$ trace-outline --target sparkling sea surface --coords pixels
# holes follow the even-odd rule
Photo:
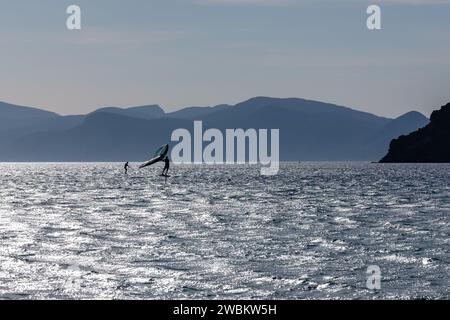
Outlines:
[[[450,165],[425,164],[389,165],[362,163],[285,163],[277,176],[261,177],[258,166],[174,166],[167,181],[158,175],[162,169],[159,165],[139,171],[134,163],[128,175],[124,175],[122,163],[80,163],[76,164],[0,164],[0,299],[444,299],[450,299]],[[367,268],[373,264],[381,269],[381,290],[367,289]]]

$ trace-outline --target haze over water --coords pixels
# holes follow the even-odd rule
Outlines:
[[[120,163],[74,164],[0,164],[0,298],[38,298],[176,299],[227,298],[231,299],[260,298],[280,299],[417,298],[449,299],[450,259],[450,165],[384,165],[361,163],[325,163],[283,164],[278,176],[261,177],[257,166],[186,166],[172,168],[167,183],[159,175],[161,167],[138,171],[135,163],[126,177]],[[379,265],[382,272],[381,290],[373,291],[366,288],[368,265]]]

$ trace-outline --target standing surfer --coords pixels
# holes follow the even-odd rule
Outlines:
[[[128,168],[131,166],[129,166],[129,162],[126,162],[124,166],[125,174],[129,173],[128,172]]]
[[[162,176],[167,176],[168,174],[168,172],[170,168],[170,161],[167,155],[163,160],[165,164],[162,174]]]

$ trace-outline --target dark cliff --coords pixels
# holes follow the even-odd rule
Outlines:
[[[439,110],[432,113],[431,122],[425,127],[406,136],[402,136],[392,141],[390,145],[390,149],[388,153],[381,161],[383,163],[450,163],[450,102]]]

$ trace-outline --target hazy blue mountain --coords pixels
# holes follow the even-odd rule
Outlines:
[[[7,123],[0,126],[0,150],[5,148],[9,145],[15,143],[15,140],[23,136],[41,132],[48,132],[69,130],[76,126],[81,125],[87,116],[83,115],[60,116],[54,113],[49,112],[34,108],[18,106],[8,104],[4,104],[4,108],[0,103],[0,124]],[[127,108],[108,107],[99,109],[92,113],[106,112],[138,118],[147,119],[160,118],[166,113],[157,105],[144,106]]]
[[[366,138],[374,134],[391,120],[337,105],[295,98],[284,99],[257,97],[238,104],[234,107],[205,116],[201,119],[210,127],[225,128],[241,127],[246,128],[263,128],[280,129],[281,158],[285,160],[312,160],[369,160],[360,149],[361,145]]]
[[[430,121],[429,119],[419,112],[413,111],[414,112],[409,112],[389,122],[385,125],[373,136],[369,138],[363,147],[367,158],[374,159],[379,159],[385,155],[387,148],[392,140],[406,134],[408,134],[418,129],[426,126]]]
[[[144,119],[155,119],[164,117],[165,113],[163,109],[158,105],[150,105],[146,106],[132,107],[127,108],[109,107],[101,108],[93,112],[96,113],[101,112],[106,113],[104,112],[111,113],[131,117],[139,118]]]
[[[3,102],[0,102],[0,132],[16,128],[24,127],[31,124],[44,120],[53,119],[59,117],[59,115],[55,113],[42,110],[35,108],[20,106],[7,103]]]
[[[213,107],[190,107],[184,108],[175,112],[167,113],[167,117],[175,118],[180,119],[189,119],[193,120],[198,119],[203,116],[211,114],[218,111],[224,110],[231,107],[231,106],[227,105],[223,104],[225,105],[220,105]]]
[[[105,112],[96,112],[86,116],[82,124],[66,131],[54,132],[41,132],[19,138],[14,145],[9,148],[7,160],[48,161],[122,161],[145,160],[152,156],[155,149],[166,142],[174,127],[184,127],[188,125],[185,120],[169,119],[147,120]]]
[[[185,128],[192,131],[194,120],[202,120],[205,128],[225,128],[255,128],[280,129],[280,151],[282,160],[334,161],[339,160],[377,160],[387,152],[390,140],[402,134],[411,132],[425,125],[428,120],[420,113],[409,113],[396,119],[390,119],[332,104],[294,98],[284,99],[257,97],[232,106],[221,105],[203,110],[196,108],[189,108],[160,117],[162,111],[148,112],[160,108],[155,106],[125,109],[111,108],[100,109],[88,115],[65,120],[65,124],[59,120],[51,126],[37,128],[10,140],[10,144],[0,149],[0,161],[141,161],[147,159],[157,147],[170,141],[171,132],[178,128]]]
[[[4,148],[11,144],[15,144],[17,139],[23,136],[30,135],[39,132],[48,131],[53,132],[62,131],[70,129],[79,125],[83,122],[85,116],[80,115],[76,116],[73,116],[62,116],[50,118],[39,119],[27,124],[23,124],[13,129],[0,131],[0,153],[3,147]]]
[[[267,109],[277,109],[281,111],[286,110],[298,112],[309,115],[321,115],[328,114],[343,115],[354,120],[360,120],[366,123],[378,124],[382,123],[386,123],[392,119],[376,116],[366,112],[359,111],[346,107],[333,104],[316,101],[297,98],[286,98],[256,97],[240,103],[235,106],[235,109],[241,109],[243,113],[251,114],[251,112]]]
[[[4,102],[0,102],[0,116],[3,118],[45,118],[56,117],[59,115],[52,112],[46,111],[36,108],[16,105]]]
[[[429,119],[419,112],[415,111],[411,111],[393,120],[386,125],[383,129],[385,132],[389,132],[398,137],[403,134],[412,132],[412,130],[418,130],[413,128],[420,128],[425,126],[431,121]]]

